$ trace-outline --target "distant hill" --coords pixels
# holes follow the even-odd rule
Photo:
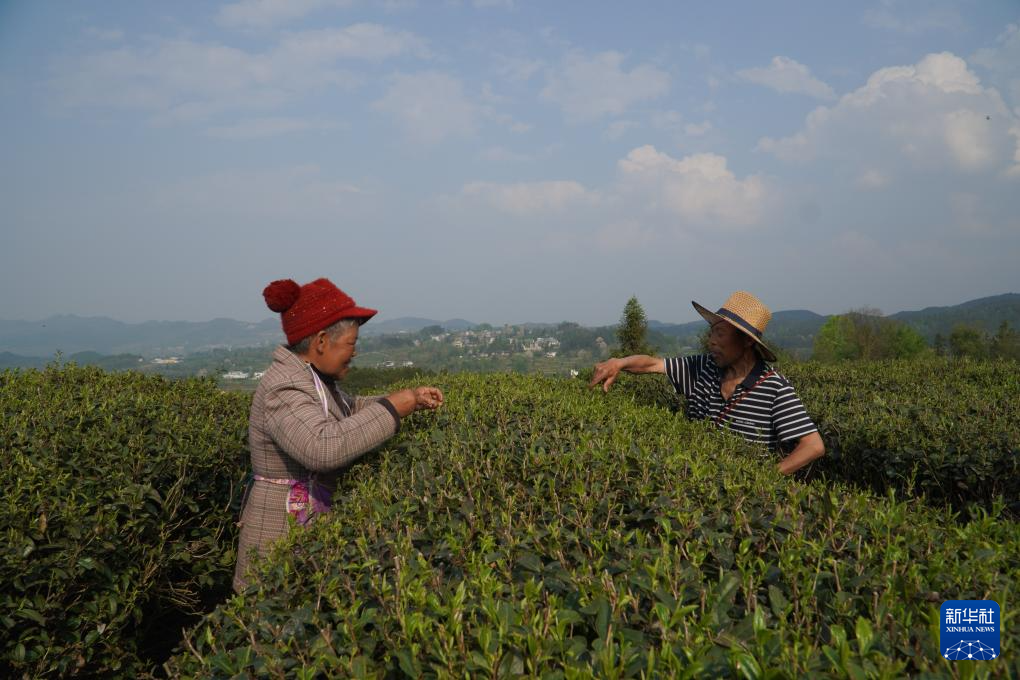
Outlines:
[[[26,356],[51,357],[59,351],[66,355],[87,351],[109,354],[131,353],[152,356],[167,354],[184,354],[216,348],[251,346],[280,342],[283,338],[278,318],[255,323],[220,318],[205,322],[159,321],[130,324],[103,317],[80,317],[73,315],[60,315],[37,321],[0,321],[0,350]]]
[[[132,354],[105,355],[90,351],[60,356],[60,362],[72,362],[81,366],[97,366],[106,370],[113,371],[133,369],[139,368],[145,361],[142,357]],[[0,352],[0,370],[8,369],[35,368],[41,369],[55,360],[55,356],[45,357],[22,356],[8,352]]]
[[[1020,329],[1020,294],[1008,293],[978,299],[951,306],[931,307],[916,311],[902,311],[889,316],[918,330],[930,344],[938,333],[947,338],[954,327],[960,324],[971,326],[993,334],[1004,320],[1015,329]],[[829,317],[806,310],[788,310],[774,313],[765,335],[770,343],[806,358],[810,354],[817,332]],[[704,330],[705,325],[702,320],[683,324],[671,324],[650,320],[649,329],[674,337],[691,346],[696,346],[699,334]]]
[[[400,333],[415,333],[429,326],[440,326],[449,331],[460,331],[474,328],[477,324],[461,319],[452,319],[445,321],[414,317],[402,317],[394,319],[381,321],[374,320],[362,327],[361,334],[371,336]]]
[[[774,313],[767,329],[767,338],[769,342],[781,347],[792,350],[811,350],[815,336],[828,317],[806,310],[787,310]],[[679,339],[682,343],[693,347],[697,346],[699,337],[706,327],[706,323],[700,320],[683,324],[671,324],[649,320],[649,329]]]
[[[38,321],[0,321],[0,366],[15,366],[35,358],[51,359],[59,350],[66,358],[84,351],[107,355],[128,354],[147,357],[190,354],[201,351],[270,345],[284,341],[278,318],[271,318],[255,323],[224,319],[201,322],[152,321],[130,324],[103,317],[84,317],[61,315]],[[1020,294],[1009,293],[965,302],[959,305],[900,312],[890,316],[915,328],[931,343],[937,333],[947,336],[956,324],[967,324],[993,334],[1003,320],[1020,330]],[[810,353],[815,336],[828,317],[808,310],[787,310],[774,313],[767,332],[768,342],[804,357]],[[366,324],[362,330],[363,335],[414,333],[428,326],[438,326],[455,331],[474,328],[477,324],[461,319],[438,320],[414,317],[403,317]],[[676,324],[650,320],[649,330],[676,339],[682,345],[697,346],[698,337],[705,327],[704,321]],[[608,326],[595,329],[612,342],[613,328]],[[536,328],[554,328],[558,324],[532,324]]]
[[[994,333],[1003,321],[1008,322],[1013,329],[1020,329],[1020,295],[1014,292],[995,296],[983,298],[948,307],[930,307],[917,311],[905,311],[890,315],[893,318],[908,324],[920,332],[930,343],[937,333],[947,338],[954,327],[961,324],[981,329],[988,333]]]

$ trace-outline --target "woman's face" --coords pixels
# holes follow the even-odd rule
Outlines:
[[[356,343],[358,338],[359,328],[356,324],[338,335],[331,337],[327,333],[322,333],[318,336],[316,346],[315,366],[324,373],[341,380],[347,375],[351,362],[356,355]]]
[[[729,323],[724,321],[717,321],[711,328],[709,336],[708,349],[718,367],[725,368],[740,359],[753,343],[753,341]]]

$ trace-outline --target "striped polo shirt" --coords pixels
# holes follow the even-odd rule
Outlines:
[[[755,387],[755,383],[772,368],[760,359],[749,374],[735,389],[729,400],[724,400],[721,392],[722,372],[709,354],[664,359],[666,374],[679,394],[686,396],[686,413],[688,418],[716,420],[719,414],[731,404],[735,403],[717,425],[721,428],[731,429],[748,441],[765,444],[771,449],[791,450],[802,436],[818,430],[788,380],[775,372]]]

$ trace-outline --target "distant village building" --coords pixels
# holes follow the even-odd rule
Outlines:
[[[404,361],[402,365],[404,367],[412,367],[414,366],[414,362],[409,360],[408,361]]]
[[[163,358],[159,357],[153,359],[151,363],[158,365],[171,365],[180,363],[181,359],[176,356],[172,356]]]
[[[251,376],[249,373],[241,371],[230,371],[221,375],[222,378],[228,380],[240,380],[247,379]]]

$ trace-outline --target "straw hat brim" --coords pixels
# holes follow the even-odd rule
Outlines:
[[[713,312],[693,300],[692,305],[707,322],[712,325],[719,321],[724,321],[755,341],[761,349],[762,354],[766,361],[774,362],[778,359],[775,354],[764,342],[737,323],[730,319]]]

